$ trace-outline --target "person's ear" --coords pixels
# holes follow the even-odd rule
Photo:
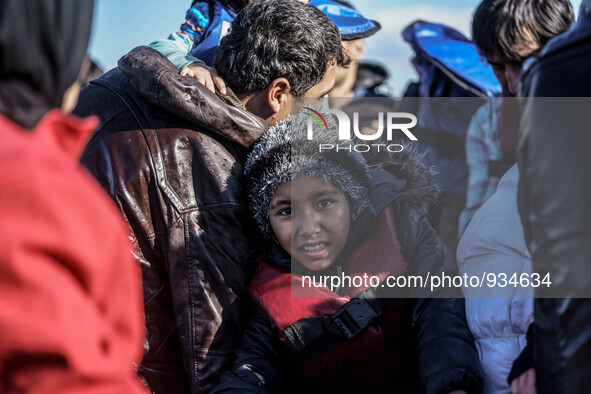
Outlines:
[[[272,112],[276,114],[284,111],[285,106],[291,104],[290,98],[291,96],[291,87],[289,82],[285,77],[277,78],[270,83],[267,89],[267,103]]]

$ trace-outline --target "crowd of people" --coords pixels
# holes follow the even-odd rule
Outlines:
[[[400,141],[400,151],[362,152],[356,143],[382,131],[372,114],[417,110],[408,97],[426,99],[469,88],[450,77],[460,88],[435,92],[416,82],[399,101],[379,87],[388,74],[383,66],[362,62],[366,39],[379,32],[381,23],[364,17],[350,2],[339,0],[192,0],[179,32],[122,55],[117,67],[100,76],[87,56],[94,0],[0,0],[0,122],[4,139],[0,149],[0,393],[288,393],[292,392],[385,393],[584,393],[591,383],[591,309],[586,248],[591,239],[589,140],[587,110],[591,64],[591,0],[583,0],[577,20],[568,0],[481,0],[472,17],[472,42],[444,26],[445,34],[476,49],[498,80],[500,96],[473,102],[483,104],[453,138],[466,171],[463,187],[450,193],[434,178],[437,171],[412,142]],[[393,277],[487,277],[548,277],[548,286],[500,286],[488,292],[466,286],[416,286],[404,289],[384,285]],[[342,139],[342,114],[371,118],[352,139]],[[377,282],[335,285],[317,278],[369,277]],[[444,140],[423,128],[418,139],[435,149]],[[438,79],[454,75],[441,62],[436,64]],[[407,38],[427,22],[406,28]],[[436,106],[422,106],[421,112],[435,111]]]

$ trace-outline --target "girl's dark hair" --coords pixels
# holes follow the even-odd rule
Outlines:
[[[570,0],[484,0],[478,7],[473,17],[472,28],[473,39],[480,51],[485,57],[489,57],[496,53],[507,62],[520,63],[544,46],[549,39],[569,28],[575,19]]]

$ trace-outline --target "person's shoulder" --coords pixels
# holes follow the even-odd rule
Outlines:
[[[100,121],[100,127],[120,115],[121,113],[129,110],[131,104],[141,102],[143,100],[134,90],[126,77],[119,68],[115,67],[93,81],[81,90],[78,102],[73,112],[76,115],[83,118],[94,115],[99,117]]]
[[[4,171],[0,171],[0,179],[3,185],[10,193],[0,199],[0,215],[8,226],[1,230],[4,235],[6,231],[11,235],[4,241],[12,245],[29,245],[63,254],[65,258],[81,269],[93,271],[96,266],[113,267],[110,262],[121,261],[125,253],[131,260],[130,247],[127,241],[128,233],[120,213],[105,192],[77,162],[51,157],[51,150],[46,154],[30,149],[7,166],[1,166]]]
[[[538,58],[541,61],[547,60],[565,53],[576,52],[583,48],[591,48],[590,38],[591,40],[591,15],[581,15],[576,23],[571,26],[571,28],[555,36],[545,45]]]
[[[544,47],[541,52],[537,57],[529,59],[524,64],[522,72],[522,80],[527,86],[529,81],[533,76],[541,71],[551,69],[556,69],[565,71],[569,66],[578,69],[585,69],[585,64],[580,63],[588,58],[591,53],[591,15],[587,14],[583,14],[579,18],[577,22],[566,31],[552,38]]]
[[[14,148],[15,155],[2,161],[2,170],[0,174],[4,186],[10,190],[11,202],[3,201],[18,211],[20,206],[20,214],[30,218],[34,221],[43,221],[61,229],[69,228],[81,234],[90,228],[94,234],[112,230],[121,235],[126,234],[121,215],[105,192],[78,161],[78,152],[82,149],[92,128],[96,123],[91,120],[82,120],[59,116],[54,112],[45,117],[33,133],[19,136],[20,144]]]

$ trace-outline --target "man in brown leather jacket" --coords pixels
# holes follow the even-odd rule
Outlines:
[[[292,98],[297,96],[320,97],[333,88],[335,67],[348,63],[342,52],[338,30],[318,8],[292,1],[258,1],[246,7],[233,22],[230,33],[222,39],[216,55],[215,66],[230,88],[225,96],[217,96],[192,78],[180,76],[177,68],[157,52],[147,47],[136,48],[119,61],[119,66],[93,82],[82,92],[76,114],[82,115],[98,114],[101,124],[82,156],[82,162],[115,200],[128,222],[136,248],[133,252],[142,264],[148,348],[139,371],[156,393],[206,393],[217,384],[221,372],[228,369],[249,311],[245,289],[256,256],[254,243],[247,236],[249,232],[248,214],[240,178],[247,148],[269,127],[290,114]]]

